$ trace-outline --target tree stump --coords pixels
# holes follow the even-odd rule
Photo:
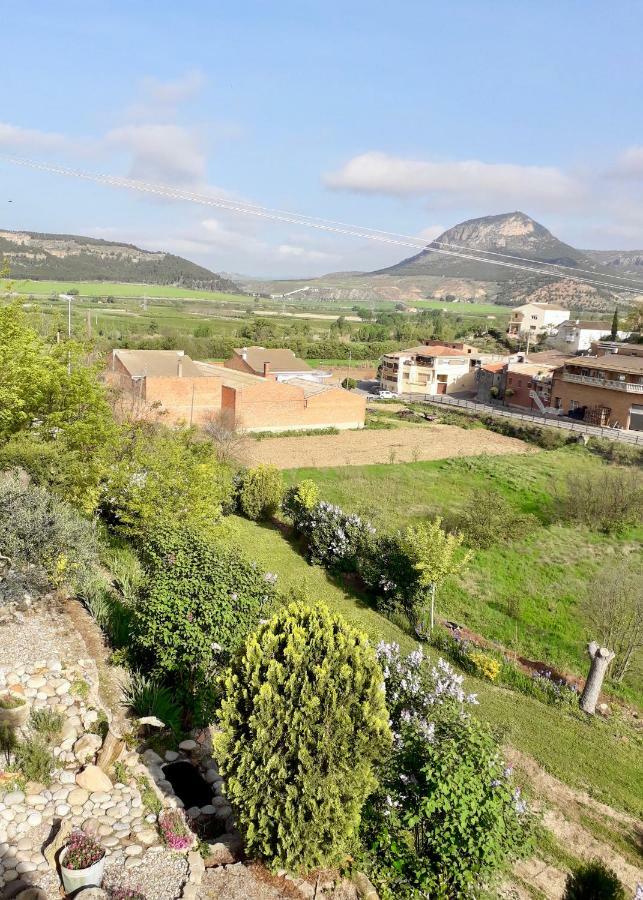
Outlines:
[[[590,642],[587,649],[591,661],[590,669],[580,701],[580,708],[587,713],[594,714],[606,672],[609,665],[615,657],[615,653],[608,649],[600,646],[595,642]]]
[[[111,768],[114,763],[120,756],[125,746],[121,736],[114,732],[110,726],[98,756],[97,765],[103,772],[107,773]]]

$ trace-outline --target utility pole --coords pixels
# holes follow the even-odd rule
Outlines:
[[[69,294],[60,294],[59,298],[67,301],[68,305],[68,340],[71,341],[71,310],[72,296]],[[68,348],[68,363],[67,367],[69,376],[71,373],[71,352]]]

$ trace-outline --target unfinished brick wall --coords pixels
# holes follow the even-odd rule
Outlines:
[[[160,403],[160,408],[167,412],[166,420],[174,423],[183,422],[190,424],[202,424],[218,414],[221,409],[222,399],[222,380],[216,377],[158,377],[152,378],[148,376],[145,380],[144,400],[148,404]]]
[[[286,384],[265,382],[257,386],[253,385],[235,389],[223,386],[223,407],[241,428],[248,430],[289,430],[322,427],[335,427],[339,428],[362,427],[365,415],[365,397],[341,390],[326,391],[306,399],[302,388]]]

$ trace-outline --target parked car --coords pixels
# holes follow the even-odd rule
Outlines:
[[[380,390],[378,393],[378,397],[381,399],[395,399],[396,395],[392,392],[387,390]]]

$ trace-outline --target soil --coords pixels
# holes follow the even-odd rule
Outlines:
[[[245,460],[249,465],[270,464],[280,468],[349,466],[437,459],[485,454],[496,455],[539,452],[520,440],[481,429],[467,430],[448,425],[433,424],[421,427],[399,427],[388,430],[351,430],[329,435],[316,435],[292,437],[276,437],[249,443],[245,449]]]

